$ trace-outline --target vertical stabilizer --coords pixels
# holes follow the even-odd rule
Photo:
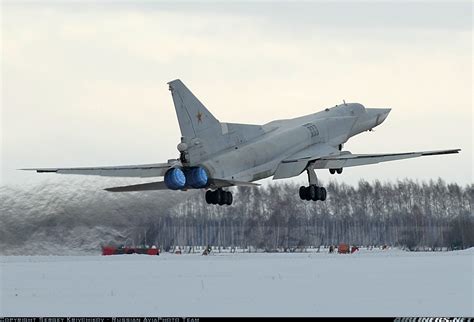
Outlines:
[[[221,127],[219,122],[207,109],[179,79],[168,82],[172,96],[182,136],[189,138],[194,138],[198,137],[205,139],[214,132],[214,135],[219,132]]]
[[[186,143],[180,147],[182,163],[191,164],[198,164],[210,156],[223,150],[243,144],[264,134],[264,130],[261,126],[257,125],[226,123],[220,123],[208,110],[179,79],[168,82],[172,96],[182,136],[181,143]]]

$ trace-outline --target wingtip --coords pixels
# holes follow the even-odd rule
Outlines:
[[[59,171],[56,169],[46,169],[28,168],[24,168],[20,169],[15,169],[18,171],[34,171],[38,173],[56,173]]]
[[[453,150],[449,150],[446,152],[451,153],[460,153],[461,151],[461,149],[451,149]]]
[[[104,191],[111,192],[118,192],[119,190],[118,191],[117,187],[113,188],[107,188],[103,189]]]
[[[431,151],[423,153],[421,153],[421,155],[426,156],[440,155],[457,154],[462,150],[460,149],[452,149],[450,150],[445,150]]]

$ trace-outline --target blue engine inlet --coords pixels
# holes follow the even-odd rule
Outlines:
[[[164,179],[164,181],[167,187],[172,190],[176,190],[183,189],[186,185],[186,177],[182,169],[178,168],[172,168],[166,172]]]
[[[204,168],[200,167],[193,167],[195,168],[191,168],[186,171],[186,180],[188,185],[192,187],[197,189],[202,188],[206,188],[208,185],[209,177],[206,170]]]

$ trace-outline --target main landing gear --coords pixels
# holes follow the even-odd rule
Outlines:
[[[221,206],[224,205],[231,205],[233,201],[233,197],[231,192],[227,191],[224,191],[220,188],[212,192],[211,190],[206,191],[205,197],[207,204],[217,204]]]
[[[311,200],[316,201],[318,200],[325,201],[327,197],[327,192],[325,188],[323,187],[319,187],[315,185],[311,185],[307,187],[301,186],[299,191],[299,195],[302,200],[306,200],[309,201]]]
[[[301,199],[309,201],[311,200],[316,201],[318,200],[325,201],[327,197],[327,192],[325,188],[318,186],[318,180],[315,172],[313,168],[308,168],[307,170],[309,182],[309,187],[301,186],[299,190],[299,195]]]

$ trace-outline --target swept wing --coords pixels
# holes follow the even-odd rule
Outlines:
[[[340,152],[336,149],[323,144],[319,144],[307,149],[306,149],[282,161],[275,172],[274,179],[279,179],[292,177],[301,174],[311,163],[311,167],[315,169],[334,169],[381,163],[384,162],[427,156],[450,154],[458,153],[462,150],[458,149],[413,152],[401,153],[373,154],[353,154],[347,151]]]
[[[450,150],[426,151],[401,153],[379,154],[353,154],[349,152],[344,153],[344,152],[337,156],[330,156],[318,158],[312,162],[313,169],[333,169],[358,166],[405,159],[413,158],[425,156],[429,156],[460,153],[460,149],[452,149]]]

